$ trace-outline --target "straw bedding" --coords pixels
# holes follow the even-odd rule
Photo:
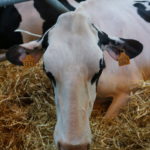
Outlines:
[[[11,64],[5,62],[0,64],[0,150],[56,150],[53,140],[53,133],[56,120],[55,108],[52,88],[48,78],[46,76],[43,71],[41,63],[35,67],[31,68],[17,67]],[[150,150],[150,81],[147,81],[137,87],[135,91],[131,93],[131,100],[129,104],[115,120],[110,122],[103,120],[103,113],[102,113],[96,109],[93,111],[91,119],[91,125],[93,136],[93,142],[91,148],[93,150]]]

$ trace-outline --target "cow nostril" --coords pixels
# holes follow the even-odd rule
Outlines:
[[[76,145],[64,144],[58,143],[58,150],[90,150],[90,144],[88,144]]]

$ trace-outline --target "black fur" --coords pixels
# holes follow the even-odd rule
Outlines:
[[[57,11],[59,10],[54,9],[52,6],[48,5],[46,1],[40,0],[34,0],[34,7],[36,8],[40,15],[42,19],[46,20],[45,21],[43,25],[43,33],[53,26],[56,22],[58,17],[61,13]]]
[[[91,84],[94,84],[96,81],[96,86],[98,83],[98,81],[103,71],[106,66],[104,58],[102,60],[101,58],[99,63],[100,67],[99,65],[100,69],[99,72],[94,75],[91,81]]]
[[[45,51],[46,50],[49,44],[48,41],[48,36],[49,32],[47,32],[44,37],[42,43],[42,47]]]
[[[55,24],[58,18],[61,14],[61,13],[50,5],[44,0],[34,0],[34,6],[39,13],[42,19],[44,19],[43,28],[43,33],[44,33]],[[66,0],[59,0],[70,10],[74,10],[74,6],[73,8]]]
[[[99,42],[98,40],[98,45],[101,47],[103,45],[109,44],[110,40],[107,34],[103,32],[101,32],[96,28],[94,24],[91,25],[97,30],[98,34]]]
[[[19,13],[15,7],[11,5],[11,6],[4,7],[0,7],[0,49],[6,49],[12,46],[17,44],[21,44],[23,42],[21,33],[17,32],[13,32],[19,27],[19,25],[21,21],[21,17]]]
[[[8,60],[12,63],[16,65],[18,65],[22,66],[23,64],[19,59],[20,56],[24,53],[26,53],[26,50],[24,48],[17,45],[14,46],[10,48],[9,49],[6,54],[6,56],[7,60]],[[18,50],[19,48],[19,52]]]
[[[101,48],[102,45],[106,45],[109,44],[110,40],[107,34],[103,32],[98,32],[99,41],[98,44]]]
[[[54,76],[53,76],[51,72],[46,72],[44,63],[43,65],[43,69],[46,74],[50,80],[53,84],[55,87],[56,85],[56,81]]]
[[[6,33],[0,33],[0,49],[7,49],[14,45],[17,45],[23,43],[22,37],[21,33],[17,32],[8,32],[10,33],[4,32]]]
[[[125,52],[130,58],[131,59],[137,56],[142,52],[143,48],[143,44],[136,40],[131,39],[127,39],[119,38],[125,42],[122,47],[125,51]]]
[[[117,55],[118,55],[122,52],[125,52],[131,59],[137,56],[142,52],[143,48],[143,44],[136,40],[132,39],[125,39],[121,38],[119,39],[123,41],[121,43],[119,40],[115,40],[108,37],[108,35],[104,32],[101,31],[101,33],[93,24],[93,26],[98,32],[99,41],[98,44],[101,49],[102,47],[102,51],[103,50],[102,46],[108,45],[106,46],[110,48],[108,49],[110,49]]]
[[[150,10],[146,10],[146,5],[145,7],[144,3],[148,3],[149,6],[150,4],[150,2],[148,1],[135,1],[138,2],[133,5],[137,8],[137,10],[138,14],[146,21],[150,23]]]

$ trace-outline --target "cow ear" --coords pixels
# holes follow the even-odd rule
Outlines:
[[[25,61],[26,56],[28,56],[28,55],[32,57],[34,61],[35,64],[39,61],[43,53],[42,50],[37,47],[32,48],[34,49],[30,49],[17,45],[12,47],[7,51],[6,55],[6,59],[12,63],[13,64],[22,66],[23,64],[24,59]]]
[[[119,57],[122,52],[123,52],[131,59],[137,56],[141,53],[143,49],[143,45],[138,41],[133,39],[114,38],[109,38],[107,34],[103,32],[99,32],[98,34],[99,38],[99,43],[98,43],[102,50],[107,50],[108,54],[115,60],[118,60]]]
[[[137,56],[142,52],[143,48],[143,44],[136,40],[130,39],[125,39],[121,38],[119,39],[123,42],[120,43],[123,43],[119,46],[123,47],[123,49],[125,52],[131,59]]]

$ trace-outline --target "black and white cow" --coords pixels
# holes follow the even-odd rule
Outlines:
[[[21,65],[23,60],[27,54],[34,56],[36,63],[43,54],[44,67],[47,74],[52,81],[54,89],[57,114],[57,122],[55,127],[54,138],[59,150],[88,150],[91,142],[91,132],[89,122],[89,120],[96,96],[101,97],[112,97],[113,100],[105,116],[107,118],[112,118],[117,115],[120,109],[128,102],[131,89],[142,80],[148,79],[150,76],[150,54],[149,50],[150,46],[149,40],[150,30],[150,23],[148,18],[149,14],[149,1],[140,1],[128,0],[124,1],[120,0],[113,0],[109,1],[103,0],[91,0],[84,2],[74,11],[65,13],[59,17],[55,25],[46,32],[41,39],[13,47],[7,52],[7,59],[14,64]],[[129,65],[120,67],[117,61],[121,53],[123,52],[130,58],[137,56],[136,58],[131,60]],[[139,10],[144,13],[139,13]]]
[[[46,0],[33,0],[35,1],[30,1],[13,5],[11,5],[0,7],[0,49],[6,49],[14,45],[23,43],[24,42],[29,42],[29,41],[37,39],[37,36],[39,36],[55,24],[58,17],[62,12],[60,10],[56,9],[52,6],[47,4]],[[69,10],[73,10],[76,9],[72,6],[78,4],[76,1],[72,0],[61,0],[61,1]],[[23,30],[22,32],[16,32],[15,30],[19,28]],[[22,33],[24,30],[35,34],[32,34]],[[78,0],[78,2],[82,1],[83,0]],[[73,5],[70,4],[72,3]]]
[[[67,8],[66,10],[57,9],[52,6],[54,5],[48,5],[48,3],[44,0],[45,1],[37,0],[33,0],[35,1],[30,1],[13,5],[3,6],[0,7],[0,51],[1,53],[1,49],[7,49],[14,45],[19,44],[33,40],[34,40],[40,37],[44,32],[55,24],[58,17],[62,12],[66,12]],[[63,4],[67,6],[69,10],[74,10],[73,4],[74,5],[75,5],[79,4],[73,0],[63,0]],[[2,54],[0,58],[0,62],[6,59],[5,54]],[[8,5],[13,3],[9,1]],[[71,5],[72,2],[73,5]]]
[[[1,7],[0,10],[0,49],[8,48],[14,44],[19,44],[23,42],[22,39],[21,34],[17,32],[14,32],[14,30],[18,28],[20,21],[21,23],[21,17],[17,12],[16,8],[13,6],[7,6],[9,7],[4,8],[6,7]]]

